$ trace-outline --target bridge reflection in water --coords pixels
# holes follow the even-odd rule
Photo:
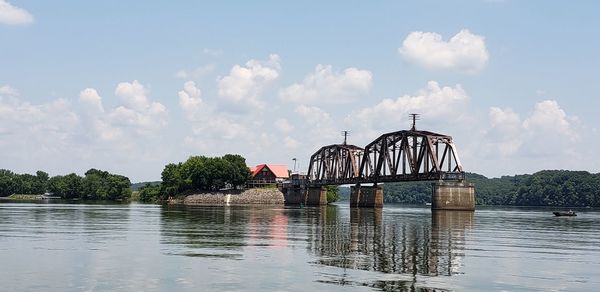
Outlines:
[[[329,206],[300,208],[246,207],[193,207],[171,206],[161,208],[160,229],[163,254],[184,256],[212,260],[207,264],[227,267],[231,280],[226,285],[235,285],[257,281],[257,274],[247,272],[248,268],[262,271],[267,276],[277,275],[281,281],[297,281],[296,275],[314,272],[317,278],[305,280],[336,285],[367,286],[387,291],[428,290],[448,287],[449,276],[463,273],[463,262],[465,255],[465,243],[474,223],[474,213],[469,211],[431,211],[427,208],[350,208],[343,206],[331,205]],[[207,272],[194,280],[211,282],[221,275]],[[218,262],[220,261],[239,260],[234,262]],[[272,282],[258,277],[261,281]]]
[[[311,229],[308,249],[318,257],[319,264],[349,269],[373,271],[391,274],[403,274],[408,281],[384,281],[374,284],[374,287],[386,290],[393,288],[408,288],[407,285],[414,288],[416,276],[450,276],[461,273],[463,262],[466,237],[474,222],[474,213],[469,211],[432,211],[428,217],[427,213],[385,213],[382,209],[356,208],[350,209],[350,224],[346,223],[347,219],[341,218],[337,207],[321,207],[320,221],[318,225],[308,225]],[[345,279],[332,279],[332,282],[343,282]],[[424,209],[413,209],[418,212]]]

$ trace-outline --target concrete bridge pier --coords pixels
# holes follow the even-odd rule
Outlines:
[[[294,187],[287,188],[283,190],[284,197],[284,201],[285,205],[298,205],[303,204],[305,203],[306,193],[306,188],[298,186],[292,186]]]
[[[372,186],[362,186],[359,184],[354,185],[356,186],[351,186],[351,194],[350,207],[358,207],[379,208],[383,207],[383,191],[382,187],[375,184]]]
[[[449,182],[439,181],[432,184],[432,210],[452,210],[475,211],[475,193],[473,184],[462,181],[458,182]]]
[[[321,186],[322,187],[308,187],[307,191],[304,204],[307,206],[318,206],[327,205],[327,193],[325,188]]]

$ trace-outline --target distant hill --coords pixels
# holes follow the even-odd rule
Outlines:
[[[152,181],[150,182],[144,182],[132,183],[131,186],[131,190],[134,191],[138,191],[139,189],[147,184],[153,185],[160,185],[161,183],[161,181]]]
[[[548,170],[544,170],[531,174],[508,176],[503,176],[499,178],[488,178],[482,175],[474,173],[466,173],[467,182],[475,183],[476,203],[480,205],[504,205],[527,206],[545,206],[600,207],[600,174],[592,174],[586,171]],[[431,201],[431,182],[407,182],[403,183],[392,183],[384,184],[384,201],[411,204],[423,204]]]

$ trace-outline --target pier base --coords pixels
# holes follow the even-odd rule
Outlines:
[[[305,203],[306,206],[312,206],[327,205],[327,196],[326,189],[323,187],[309,187],[306,194]]]
[[[379,208],[383,207],[383,190],[381,186],[373,185],[375,186],[361,186],[359,183],[355,186],[351,186],[351,196],[350,207],[360,207]]]
[[[293,188],[288,188],[283,190],[284,198],[284,204],[287,205],[296,205],[305,204],[306,197],[307,191],[305,188],[295,187],[291,187]]]
[[[432,184],[432,210],[458,210],[471,211],[475,210],[475,193],[473,184],[464,182],[444,182],[440,181]]]

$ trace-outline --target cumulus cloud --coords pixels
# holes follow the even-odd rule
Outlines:
[[[132,82],[122,82],[118,84],[115,90],[115,95],[120,96],[125,105],[119,106],[109,113],[109,117],[113,123],[123,127],[129,127],[137,133],[143,135],[152,134],[166,125],[166,107],[162,104],[158,102],[152,102],[147,99],[147,91],[143,85],[136,80]]]
[[[295,108],[294,112],[299,115],[303,122],[298,125],[298,131],[304,133],[308,134],[305,138],[310,145],[309,148],[315,148],[322,143],[332,143],[331,139],[334,137],[339,137],[335,121],[329,113],[320,108],[315,106],[300,105]]]
[[[296,83],[280,91],[281,98],[288,101],[308,104],[318,102],[343,103],[352,101],[361,96],[367,95],[372,85],[372,73],[366,70],[362,70],[352,67],[346,69],[341,72],[333,72],[331,65],[322,65],[320,64],[316,66],[315,71],[307,75],[301,83]]]
[[[186,114],[187,118],[192,120],[196,118],[196,116],[201,110],[203,105],[203,101],[201,98],[201,92],[199,88],[197,88],[195,82],[189,81],[184,84],[183,90],[178,93],[179,100],[179,104]]]
[[[578,138],[577,131],[572,125],[572,121],[578,120],[576,117],[569,117],[555,100],[545,100],[535,104],[533,112],[523,120],[519,115],[509,108],[502,109],[497,107],[491,107],[489,113],[490,128],[486,133],[486,140],[493,146],[492,149],[497,149],[503,157],[518,155],[526,157],[553,155],[563,152],[574,145]]]
[[[33,104],[20,98],[17,90],[5,84],[5,86],[0,87],[0,159],[5,163],[22,158],[33,159],[39,159],[48,155],[52,156],[65,150],[67,146],[72,144],[79,127],[79,118],[67,100],[60,98],[47,103]]]
[[[405,59],[428,69],[447,69],[470,73],[474,73],[483,69],[486,65],[489,59],[489,54],[485,44],[485,40],[483,36],[472,34],[469,30],[463,29],[448,41],[444,41],[441,35],[434,32],[423,32],[419,31],[410,33],[403,42],[399,52]]]
[[[429,81],[426,88],[420,90],[414,95],[406,95],[395,98],[387,98],[373,106],[364,108],[353,114],[347,119],[352,122],[369,127],[382,129],[385,125],[393,125],[406,124],[408,113],[420,113],[432,120],[452,116],[459,116],[463,111],[461,107],[465,106],[469,97],[460,84],[455,85],[454,87],[446,86],[440,86],[438,82],[434,81]]]
[[[100,113],[104,113],[104,108],[102,104],[102,99],[96,90],[92,88],[87,88],[80,92],[79,101],[84,104],[89,107],[88,108],[92,110]]]
[[[567,116],[564,110],[560,108],[557,102],[553,100],[545,100],[536,104],[534,111],[531,116],[524,121],[523,126],[527,129],[540,129],[553,131],[567,135],[571,135],[570,123],[567,119]]]
[[[0,0],[0,23],[8,25],[21,25],[28,24],[32,23],[34,19],[32,15],[26,10],[12,5],[4,0]]]
[[[225,100],[232,103],[249,105],[255,107],[261,108],[265,105],[258,97],[267,84],[279,77],[279,73],[281,69],[279,56],[275,54],[271,54],[268,61],[249,60],[244,66],[235,65],[227,76],[218,79],[218,94]]]

